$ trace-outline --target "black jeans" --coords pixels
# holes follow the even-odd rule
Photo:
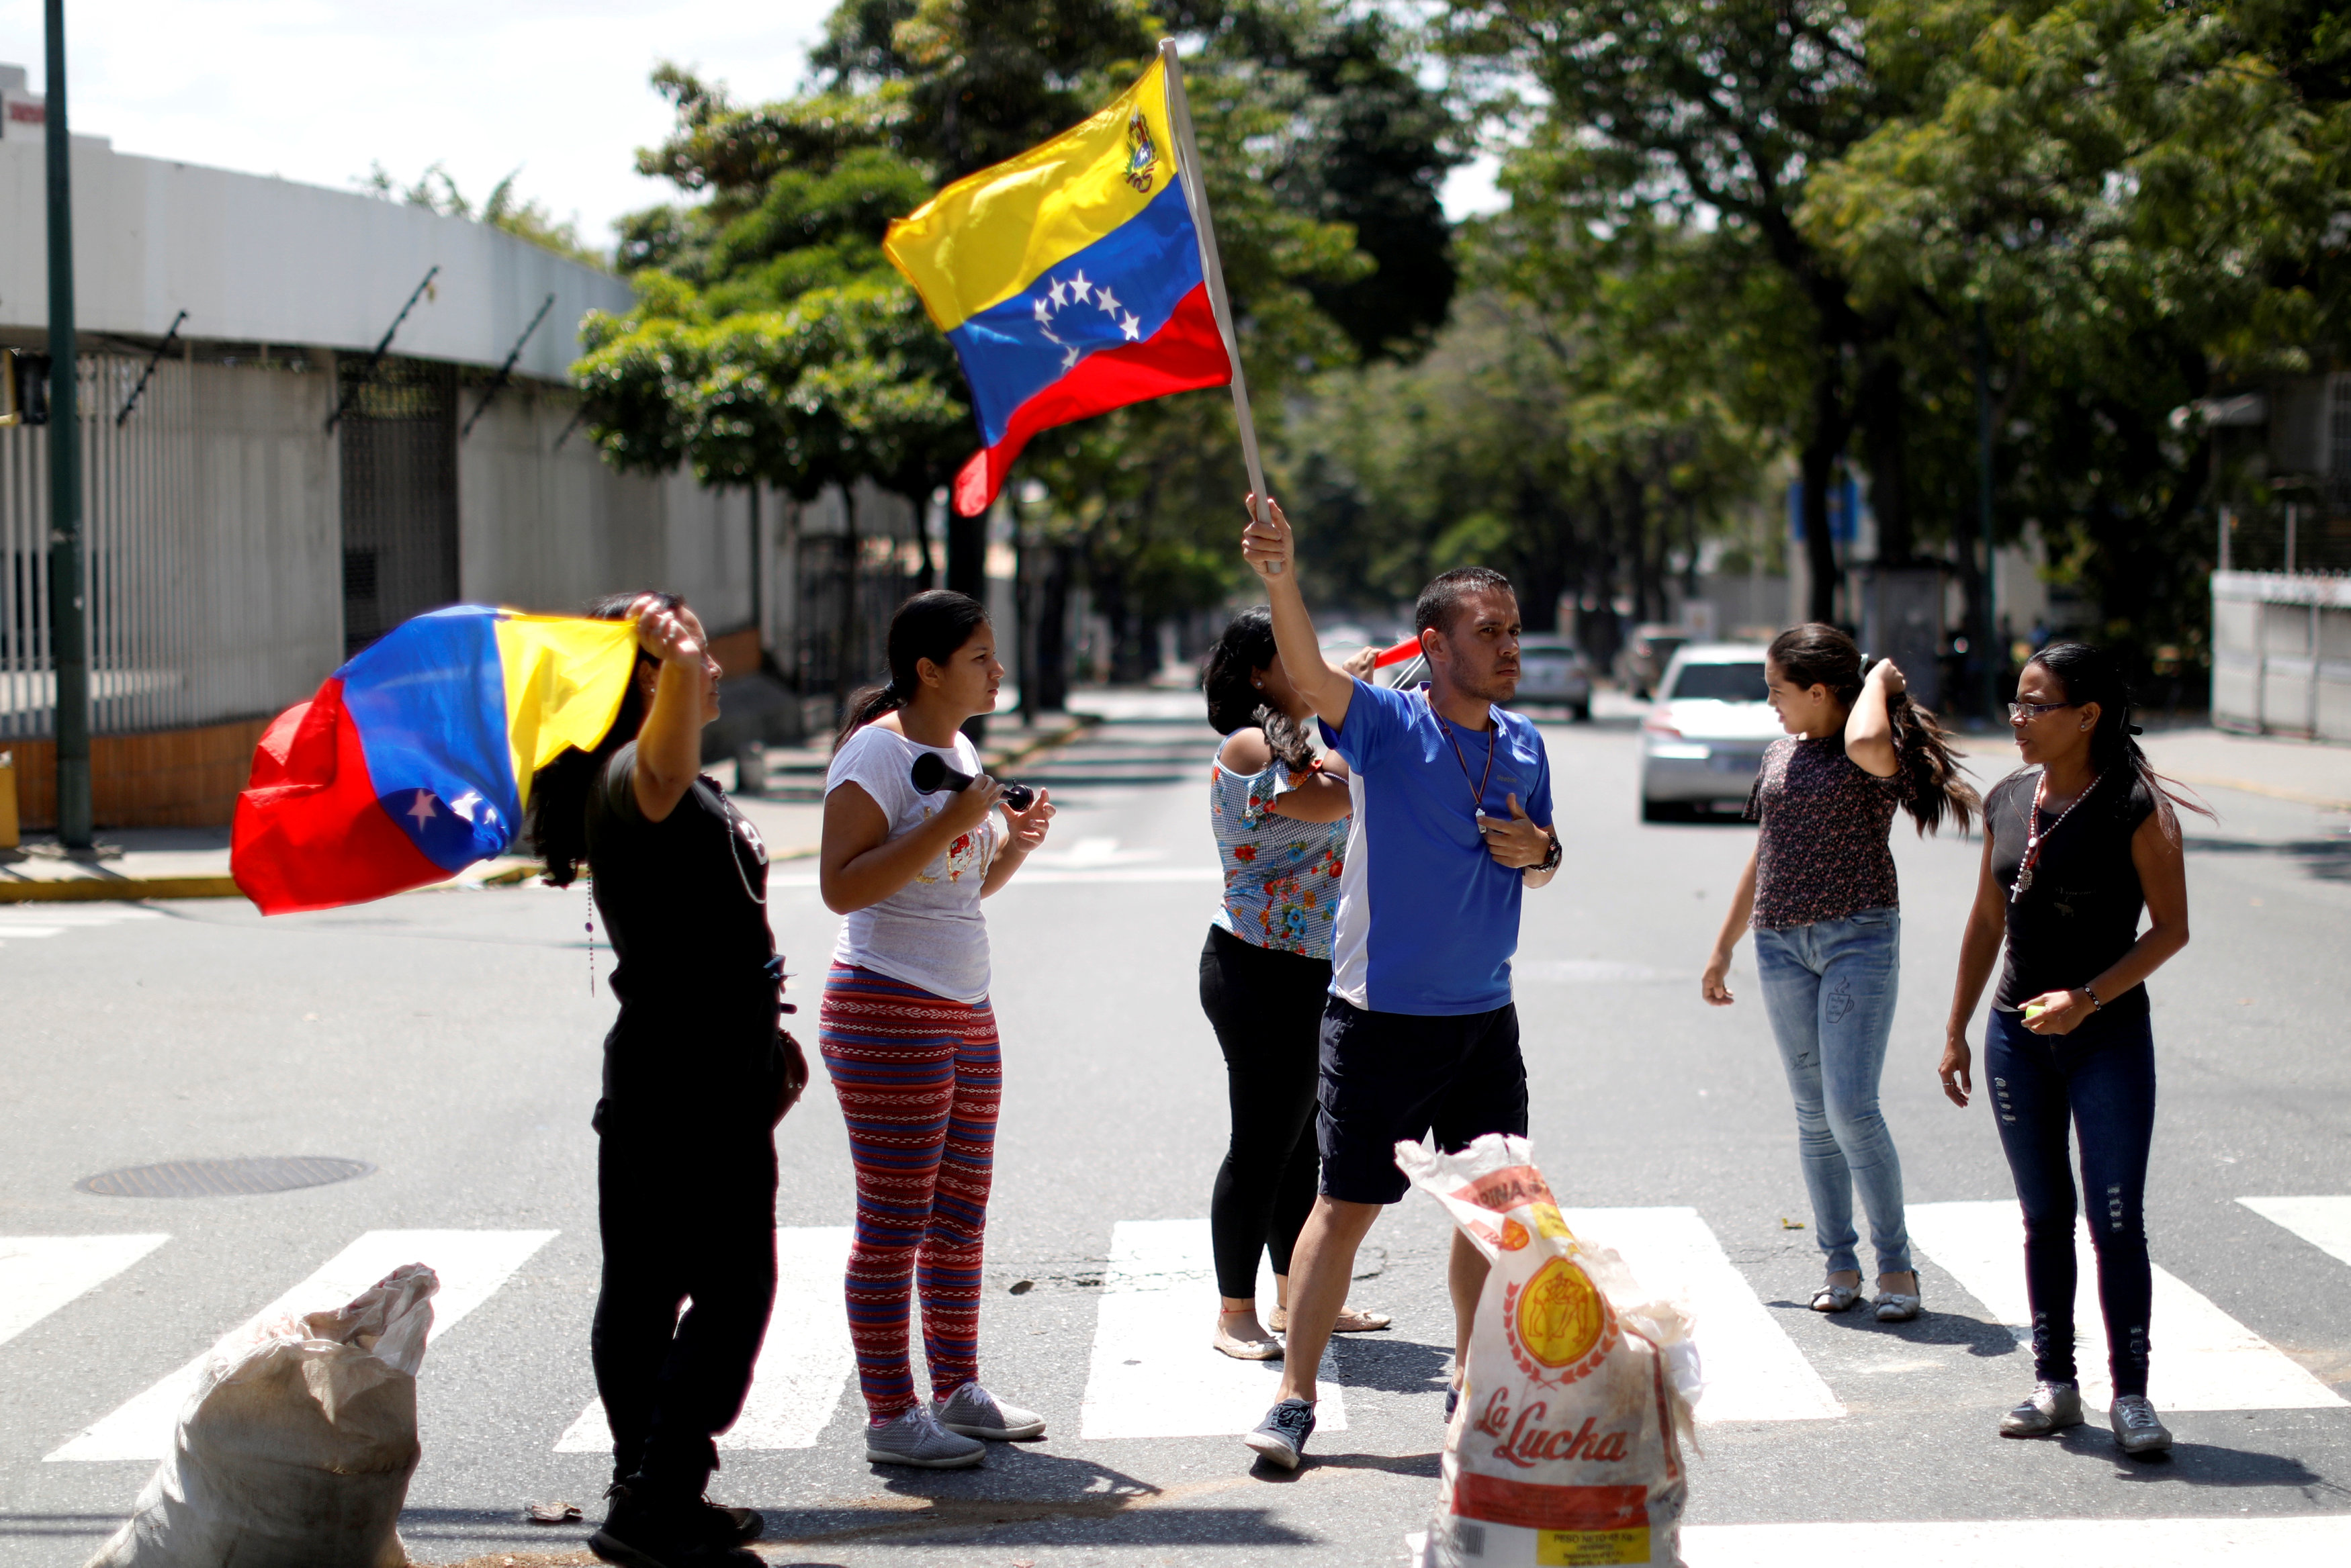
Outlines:
[[[1212,925],[1199,961],[1200,997],[1227,1064],[1232,1135],[1211,1194],[1211,1232],[1219,1293],[1229,1299],[1254,1299],[1259,1251],[1268,1252],[1276,1275],[1289,1273],[1294,1243],[1313,1204],[1319,1170],[1314,1129],[1319,1023],[1332,970],[1329,961],[1256,946]]]
[[[2026,1273],[2038,1379],[2074,1381],[2077,1194],[2069,1160],[2068,1125],[2079,1132],[2083,1184],[2092,1192],[2089,1227],[2097,1261],[2100,1302],[2110,1346],[2109,1369],[2117,1397],[2147,1393],[2152,1276],[2144,1224],[2144,1195],[2153,1128],[2156,1085],[2153,1044],[2147,1018],[2117,1020],[2085,1046],[2071,1036],[2040,1036],[2024,1028],[2020,1015],[1993,1010],[1987,1026],[1985,1064],[1999,1131],[2024,1215]]]
[[[614,1438],[614,1477],[659,1495],[700,1496],[717,1460],[713,1437],[731,1426],[742,1409],[773,1305],[777,1275],[774,1231],[778,1170],[772,1133],[767,1127],[735,1123],[684,1126],[669,1119],[640,1127],[619,1123],[600,1105],[599,1199],[604,1270],[590,1335],[597,1386]]]

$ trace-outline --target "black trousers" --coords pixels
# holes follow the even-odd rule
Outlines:
[[[614,1442],[614,1477],[658,1495],[700,1496],[717,1463],[714,1438],[740,1415],[773,1304],[777,1275],[774,1231],[778,1169],[772,1132],[765,1126],[730,1124],[627,1126],[600,1107],[599,1200],[604,1270],[590,1337],[594,1373]]]
[[[1328,961],[1256,946],[1212,925],[1200,959],[1200,998],[1226,1061],[1231,1119],[1230,1143],[1215,1181],[1211,1205],[1212,1242],[1220,1294],[1231,1299],[1255,1299],[1258,1257],[1266,1252],[1276,1275],[1289,1273],[1293,1246],[1315,1199],[1318,1167],[1314,1124],[1318,1075],[1318,1031],[1332,966]]]

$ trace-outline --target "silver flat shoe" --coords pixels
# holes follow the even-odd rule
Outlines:
[[[1922,1310],[1921,1295],[1889,1292],[1883,1292],[1876,1298],[1875,1309],[1877,1321],[1892,1323],[1911,1321],[1918,1317]]]
[[[1824,1283],[1815,1291],[1811,1302],[1811,1310],[1825,1314],[1839,1314],[1848,1310],[1863,1298],[1863,1289],[1858,1283],[1849,1286]]]
[[[946,1401],[934,1401],[931,1411],[946,1432],[975,1439],[1018,1441],[1042,1437],[1047,1421],[1036,1413],[1003,1403],[973,1381],[959,1386]]]
[[[2001,1436],[2024,1438],[2046,1436],[2064,1428],[2082,1425],[2085,1417],[2077,1382],[2039,1382],[2028,1398],[2002,1417],[2000,1425]]]
[[[2117,1397],[2110,1409],[2110,1425],[2119,1446],[2126,1454],[2137,1455],[2166,1450],[2172,1445],[2172,1436],[2161,1422],[2150,1401],[2144,1396]]]
[[[1284,1353],[1281,1341],[1270,1336],[1261,1339],[1244,1339],[1227,1334],[1219,1321],[1213,1330],[1211,1343],[1214,1349],[1229,1357],[1246,1361],[1269,1361],[1281,1358]]]

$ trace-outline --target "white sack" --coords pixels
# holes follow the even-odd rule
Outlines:
[[[1681,1568],[1677,1532],[1688,1490],[1682,1449],[1690,1433],[1690,1402],[1699,1386],[1688,1311],[1646,1294],[1614,1251],[1588,1247],[1572,1235],[1522,1137],[1492,1133],[1456,1155],[1408,1141],[1396,1145],[1398,1166],[1445,1206],[1459,1228],[1493,1263],[1476,1311],[1461,1394],[1442,1452],[1442,1492],[1419,1558],[1429,1568],[1535,1568],[1539,1564],[1641,1564]]]
[[[400,1568],[409,1561],[395,1528],[419,1455],[414,1379],[424,1353],[438,1277],[423,1264],[405,1264],[340,1309],[281,1318],[213,1356],[178,1421],[172,1450],[141,1492],[133,1516],[85,1568]]]

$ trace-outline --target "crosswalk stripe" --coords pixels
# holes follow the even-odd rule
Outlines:
[[[166,1234],[103,1234],[71,1236],[0,1237],[0,1345],[5,1343],[81,1295],[131,1266],[170,1239]]]
[[[2158,1409],[2174,1411],[2311,1408],[2343,1406],[2347,1402],[2304,1369],[2164,1268],[2153,1268],[2150,1397]],[[2000,1321],[2028,1341],[2031,1314],[2026,1300],[2020,1213],[2014,1202],[1995,1200],[1910,1205],[1907,1214],[1912,1238],[1932,1260],[1949,1271]],[[2075,1311],[2077,1370],[2085,1404],[2102,1410],[2114,1397],[2107,1367],[2108,1345],[2097,1299],[2095,1262],[2086,1221],[2077,1229],[2078,1285]]]
[[[1582,1240],[1617,1251],[1645,1289],[1670,1298],[1679,1294],[1692,1307],[1706,1386],[1696,1410],[1700,1422],[1824,1419],[1844,1417],[1846,1409],[1779,1324],[1694,1208],[1682,1207],[1563,1210],[1569,1228]]]
[[[1870,1561],[1884,1556],[1887,1539],[1898,1537],[1904,1568],[1983,1568],[1984,1564],[2027,1563],[2129,1563],[2135,1568],[2265,1568],[2275,1563],[2351,1561],[2351,1514],[2337,1512],[2314,1516],[2151,1519],[2091,1519],[1689,1525],[1682,1528],[1681,1547],[1687,1568],[1815,1568],[1822,1563]]]
[[[1216,1352],[1208,1343],[1218,1308],[1207,1220],[1120,1221],[1113,1226],[1110,1263],[1101,1298],[1081,1419],[1081,1437],[1091,1439],[1221,1436],[1247,1433],[1261,1420],[1277,1397],[1281,1362],[1240,1362]],[[1343,1430],[1347,1425],[1344,1399],[1332,1357],[1327,1352],[1319,1370],[1318,1432]]]
[[[855,1363],[843,1299],[843,1280],[852,1234],[849,1227],[779,1228],[776,1233],[778,1277],[775,1306],[755,1368],[752,1387],[739,1419],[716,1443],[721,1450],[735,1451],[811,1449],[832,1418]],[[611,1453],[612,1442],[601,1398],[591,1399],[554,1446],[559,1452]]]
[[[2240,1198],[2239,1202],[2346,1264],[2351,1264],[2351,1196],[2313,1196],[2309,1197]]]
[[[437,1338],[499,1289],[529,1257],[559,1233],[550,1231],[374,1231],[362,1234],[329,1262],[219,1340],[211,1350],[192,1359],[46,1457],[50,1461],[156,1460],[167,1454],[180,1413],[197,1385],[209,1355],[234,1350],[262,1326],[280,1316],[339,1307],[402,1264],[422,1262],[434,1268],[441,1283],[433,1305]]]

